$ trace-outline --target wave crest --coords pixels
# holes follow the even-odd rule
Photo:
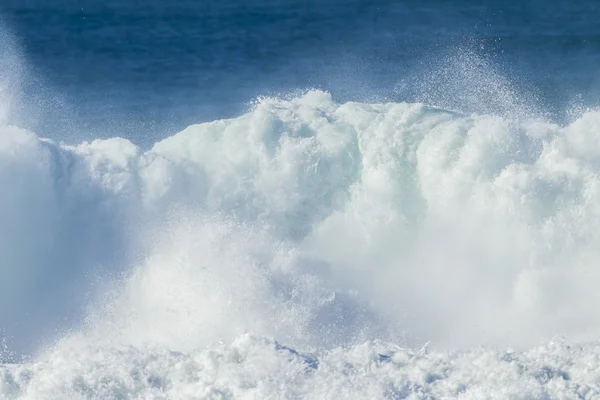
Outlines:
[[[317,349],[356,343],[375,337],[415,345],[431,340],[435,346],[471,346],[477,343],[527,345],[560,333],[581,340],[597,332],[600,322],[593,311],[600,274],[596,269],[600,196],[598,124],[600,113],[590,110],[569,126],[484,115],[463,115],[418,104],[336,104],[328,93],[313,91],[292,100],[262,99],[249,112],[237,118],[195,125],[143,152],[125,139],[98,140],[74,146],[59,145],[14,127],[3,126],[0,141],[0,231],[3,260],[0,287],[0,322],[14,349],[25,351],[40,345],[56,329],[74,328],[92,337],[133,344],[140,340],[188,350],[248,331]]]

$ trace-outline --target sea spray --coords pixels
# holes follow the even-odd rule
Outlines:
[[[103,394],[133,398],[169,396],[266,397],[280,384],[293,385],[281,398],[305,395],[348,398],[375,393],[385,396],[470,393],[476,397],[499,385],[510,392],[509,380],[522,382],[514,391],[539,396],[551,382],[556,394],[592,393],[581,385],[594,378],[574,363],[584,350],[550,345],[507,358],[494,351],[445,352],[426,358],[388,354],[395,345],[413,349],[429,342],[434,350],[513,345],[519,351],[561,334],[573,341],[592,340],[600,327],[593,305],[597,302],[600,181],[599,112],[590,110],[566,127],[534,119],[461,114],[419,104],[337,104],[327,92],[312,91],[290,101],[266,97],[241,117],[195,125],[144,152],[125,139],[98,140],[74,146],[59,145],[12,126],[3,126],[0,141],[0,210],[3,263],[1,321],[10,345],[22,352],[44,349],[30,366],[2,367],[2,394],[38,398],[72,395],[87,398]],[[479,362],[484,371],[506,371],[494,383],[466,367]],[[139,369],[127,378],[114,369],[119,364]],[[367,379],[360,390],[343,378],[349,375]],[[259,374],[271,367],[283,372],[270,381]],[[546,363],[530,361],[533,353],[552,358]],[[396,344],[372,351],[374,340]],[[305,360],[314,352],[319,368]],[[463,359],[470,360],[457,368],[449,365]],[[588,357],[597,353],[592,342]],[[177,369],[178,378],[165,373]]]

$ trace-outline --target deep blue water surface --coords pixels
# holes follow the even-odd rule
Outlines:
[[[543,1],[506,1],[270,0],[0,0],[2,27],[16,39],[18,51],[25,61],[22,105],[19,122],[43,135],[68,141],[120,135],[146,146],[193,123],[238,115],[256,95],[287,94],[310,88],[329,89],[339,101],[422,101],[467,112],[511,112],[520,107],[540,110],[552,120],[563,121],[571,108],[598,104],[600,83],[600,4],[596,1],[547,2]]]

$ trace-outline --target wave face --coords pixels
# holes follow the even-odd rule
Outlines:
[[[600,318],[593,307],[600,299],[599,243],[600,203],[600,112],[590,110],[565,127],[534,119],[461,114],[418,104],[336,104],[326,92],[314,91],[290,100],[263,98],[249,112],[237,118],[195,125],[142,151],[126,139],[97,140],[74,146],[60,145],[13,126],[0,127],[0,253],[2,257],[0,288],[0,317],[6,362],[37,352],[27,363],[0,365],[0,398],[394,398],[463,395],[467,398],[525,396],[596,396],[597,376],[588,367],[598,363],[598,345],[570,346],[561,341],[530,348],[559,335],[576,342],[592,341],[600,329]],[[481,345],[516,347],[517,351],[468,350]],[[409,351],[429,342],[432,351]]]

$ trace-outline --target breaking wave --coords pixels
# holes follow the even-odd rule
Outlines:
[[[565,127],[533,118],[461,114],[417,103],[337,104],[327,92],[312,91],[293,99],[264,98],[243,116],[192,126],[144,151],[125,139],[96,140],[73,146],[56,143],[5,123],[0,129],[0,252],[1,256],[0,315],[5,361],[18,361],[21,355],[37,354],[21,363],[0,365],[0,396],[20,398],[346,398],[469,395],[473,398],[490,396],[598,395],[597,379],[588,367],[597,363],[600,316],[596,311],[600,278],[600,111],[588,111]],[[473,350],[482,345],[495,348],[511,345],[516,351]],[[584,345],[575,347],[552,339],[559,336]]]

